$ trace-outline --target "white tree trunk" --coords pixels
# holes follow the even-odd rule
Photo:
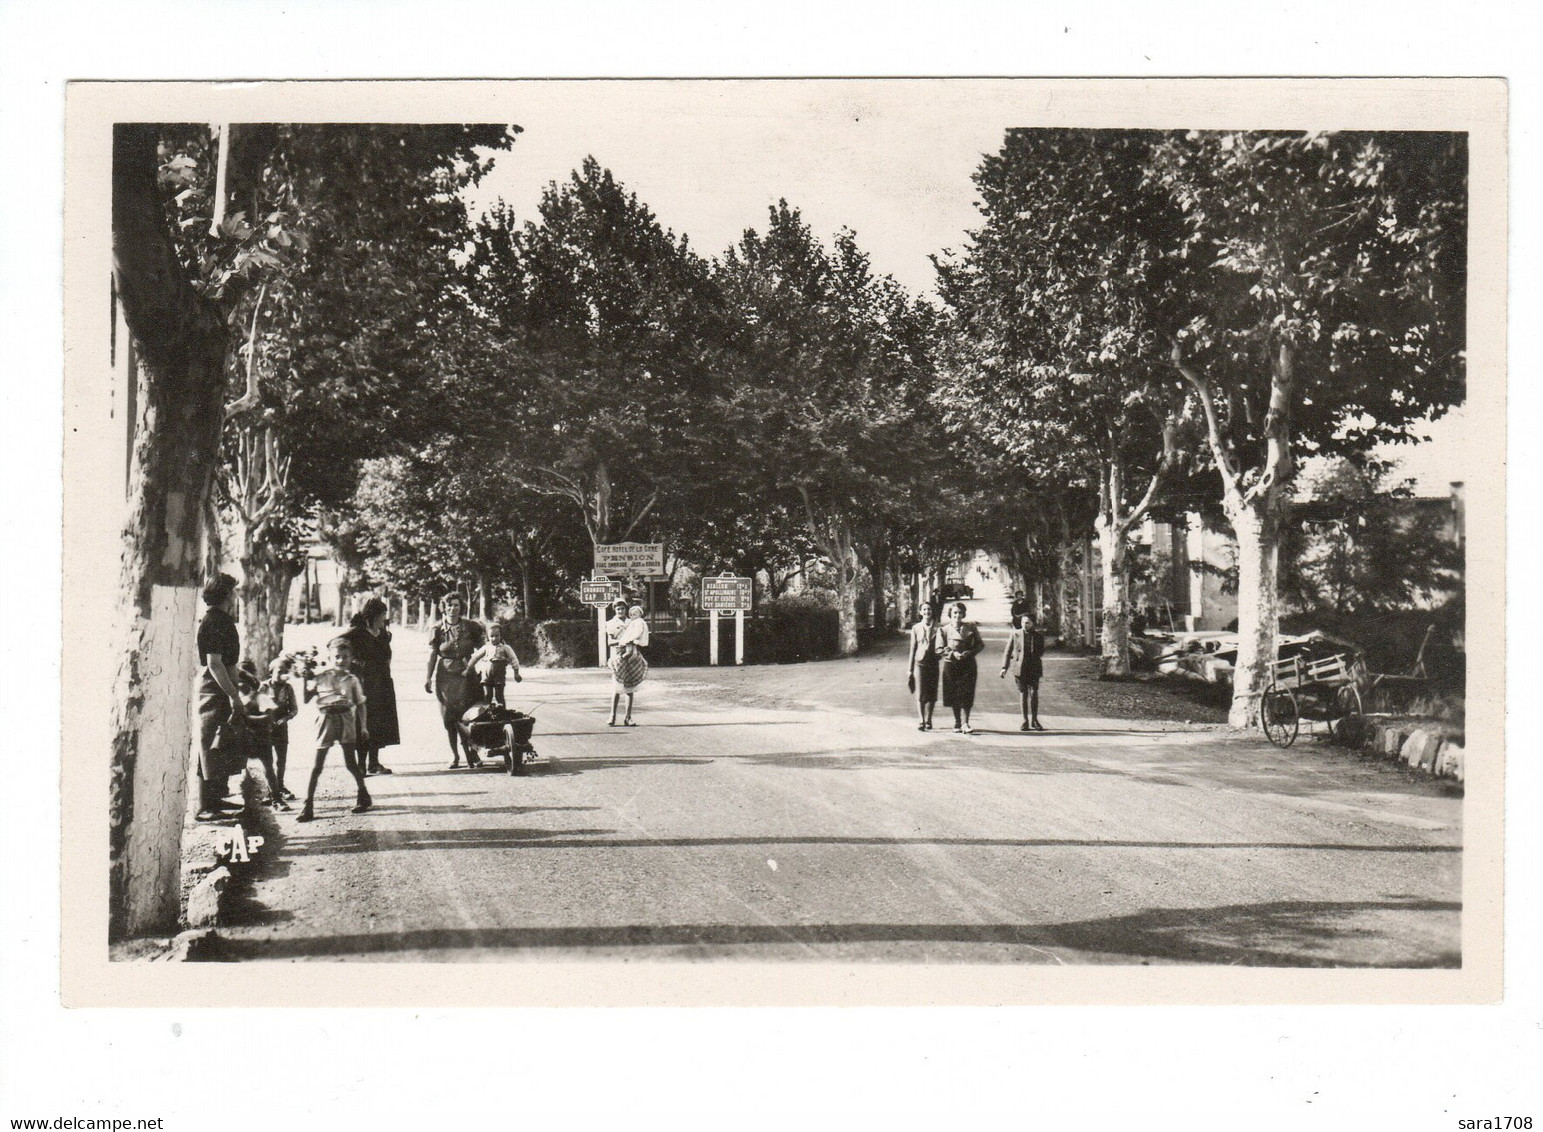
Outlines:
[[[858,611],[859,589],[858,576],[851,563],[839,563],[837,572],[838,650],[841,656],[855,655],[858,650]]]
[[[1232,703],[1229,712],[1229,724],[1235,727],[1252,727],[1258,724],[1260,699],[1270,684],[1270,666],[1276,655],[1279,613],[1278,574],[1280,523],[1280,488],[1275,488],[1249,503],[1235,502],[1226,508],[1237,540],[1239,568],[1238,599],[1238,655],[1234,674]]]
[[[1130,614],[1125,536],[1119,527],[1100,518],[1096,524],[1101,556],[1102,588],[1103,602],[1102,609],[1101,646],[1104,676],[1123,677],[1130,675],[1129,642]]]
[[[114,685],[115,731],[113,766],[113,934],[115,938],[172,933],[176,928],[179,904],[181,843],[190,755],[195,742],[191,705],[197,669],[195,630],[199,611],[199,589],[195,586],[153,586],[148,616],[129,610],[128,646]]]
[[[261,677],[266,678],[269,664],[282,650],[289,593],[295,574],[293,566],[279,556],[271,545],[261,542],[245,548],[241,561],[244,578],[241,589],[242,639],[244,655],[254,661]]]

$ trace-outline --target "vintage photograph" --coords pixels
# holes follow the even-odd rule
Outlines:
[[[1313,983],[1321,997],[1471,998],[1497,986],[1503,615],[1504,416],[1504,259],[1480,256],[1480,224],[1504,215],[1503,88],[1483,83],[1204,83],[958,79],[435,84],[76,84],[70,94],[67,424],[65,683],[86,687],[83,750],[66,759],[66,950],[121,990],[201,963],[200,986],[256,987],[270,965],[490,964],[578,981],[646,965],[668,981],[850,969],[877,978],[970,976],[1028,1002],[1040,971],[1095,967],[1126,1002],[1181,975],[1226,998],[1215,969],[1379,980]],[[407,998],[433,1002],[435,974],[418,973]]]

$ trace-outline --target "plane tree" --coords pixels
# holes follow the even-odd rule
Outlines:
[[[1154,150],[1150,180],[1173,198],[1185,221],[1176,256],[1186,267],[1188,315],[1170,343],[1171,361],[1202,411],[1210,457],[1220,480],[1220,503],[1239,543],[1239,647],[1230,720],[1239,727],[1256,721],[1275,651],[1279,612],[1279,551],[1296,469],[1304,455],[1361,455],[1379,443],[1406,441],[1465,396],[1466,135],[1434,132],[1196,132],[1167,136]]]
[[[940,289],[952,330],[939,400],[952,428],[976,431],[1019,464],[1024,492],[1056,485],[1090,496],[1103,569],[1102,651],[1106,675],[1129,674],[1129,550],[1133,533],[1160,497],[1164,482],[1180,460],[1185,397],[1167,356],[1175,316],[1172,299],[1182,265],[1168,254],[1178,239],[1178,208],[1146,178],[1155,134],[1069,129],[1013,129],[998,152],[985,158],[975,176],[982,220],[962,254],[938,259]]]

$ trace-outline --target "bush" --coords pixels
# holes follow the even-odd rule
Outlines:
[[[839,615],[828,603],[803,595],[791,595],[763,603],[754,626],[756,631],[746,636],[747,663],[793,663],[811,660],[832,658],[839,655]]]
[[[502,627],[504,639],[513,649],[522,666],[538,664],[540,653],[537,641],[537,633],[538,623],[525,618],[515,617],[499,617],[496,622]]]
[[[543,667],[566,668],[595,666],[598,660],[597,627],[593,620],[580,621],[566,620],[562,621],[544,621],[535,625],[534,636],[537,663]]]

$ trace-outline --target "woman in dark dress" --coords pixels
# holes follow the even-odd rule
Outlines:
[[[936,639],[938,650],[941,655],[940,680],[943,705],[953,711],[955,723],[954,732],[973,734],[970,718],[976,691],[977,675],[976,655],[984,649],[984,643],[976,626],[964,620],[967,607],[961,602],[950,607],[948,622],[938,630]]]
[[[388,610],[385,602],[378,597],[370,597],[354,617],[349,631],[342,635],[353,645],[356,674],[361,681],[368,705],[368,733],[359,746],[360,758],[366,774],[391,774],[391,770],[379,763],[380,748],[400,744],[400,737],[395,693],[391,670],[391,634],[387,626]]]
[[[459,740],[458,724],[464,712],[479,700],[481,691],[476,674],[469,664],[469,658],[485,641],[485,631],[479,623],[464,617],[464,602],[459,594],[453,592],[442,598],[442,618],[433,629],[430,642],[430,654],[425,689],[436,696],[452,754],[451,770],[460,766],[460,751],[465,748],[468,768],[477,768],[481,763],[473,750]]]

